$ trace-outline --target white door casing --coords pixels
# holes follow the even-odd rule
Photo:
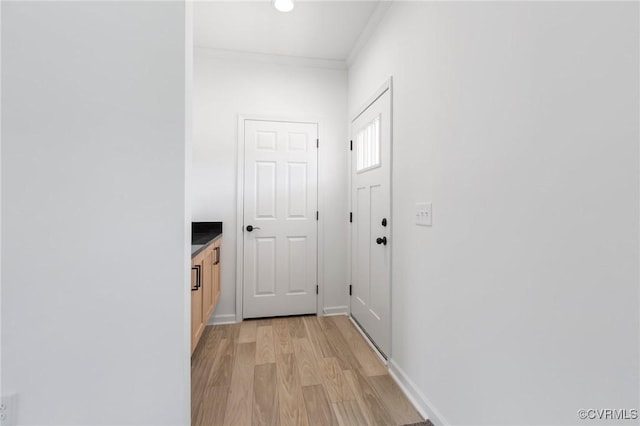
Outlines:
[[[391,95],[389,86],[352,122],[351,189],[351,199],[353,218],[351,229],[351,271],[352,294],[350,300],[351,315],[386,358],[390,355],[391,340],[391,188]]]
[[[317,193],[317,139],[318,129],[317,124],[279,121],[244,120],[244,129],[243,272],[243,318],[250,318],[315,313],[317,308]]]

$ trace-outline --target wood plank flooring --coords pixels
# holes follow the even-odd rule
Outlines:
[[[201,341],[192,358],[192,422],[193,426],[314,425],[362,426],[375,425],[403,425],[419,422],[423,420],[388,373],[386,368],[346,316],[322,317],[310,316],[292,317],[244,321],[240,324],[213,326],[206,327]]]

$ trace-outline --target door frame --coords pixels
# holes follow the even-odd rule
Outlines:
[[[320,120],[311,118],[254,115],[244,114],[238,114],[237,165],[237,173],[236,177],[237,189],[236,228],[236,304],[235,323],[243,322],[244,273],[244,194],[245,132],[245,121],[259,121],[282,122],[309,124],[315,124],[317,128],[317,138],[320,139]],[[324,297],[323,249],[324,245],[323,232],[323,215],[320,214],[317,223],[316,278],[319,289],[316,299],[316,315],[321,315]],[[317,210],[323,212],[322,199],[322,187],[320,179],[320,151],[318,146],[317,159]]]
[[[392,298],[393,292],[393,233],[394,229],[393,222],[393,144],[394,137],[393,114],[393,76],[390,76],[367,100],[356,112],[349,121],[349,138],[352,142],[355,135],[352,134],[352,126],[354,121],[361,115],[379,98],[388,90],[390,101],[390,157],[389,162],[390,172],[389,191],[390,197],[389,238],[392,244],[389,256],[390,268],[389,299],[389,327],[390,337],[389,352],[386,360],[382,355],[368,335],[353,318],[351,314],[351,296],[349,296],[347,310],[349,319],[356,328],[363,336],[369,345],[385,364],[392,359],[393,347],[393,302]],[[353,150],[350,150],[348,158],[348,205],[351,212],[353,211],[352,201],[352,170]],[[348,235],[348,248],[347,253],[349,285],[353,283],[352,274],[352,227],[350,225]]]

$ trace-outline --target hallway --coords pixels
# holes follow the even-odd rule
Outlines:
[[[194,425],[317,425],[406,425],[423,420],[388,373],[386,368],[346,316],[321,317],[305,316],[256,320],[247,320],[240,324],[209,326],[192,358],[192,419]]]

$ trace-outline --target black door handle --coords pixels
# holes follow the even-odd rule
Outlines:
[[[385,237],[379,237],[376,239],[376,243],[380,245],[380,244],[385,245],[387,244],[387,238]]]
[[[248,225],[246,228],[246,229],[248,232],[252,232],[255,229],[260,229],[259,227],[255,227],[251,225]]]

